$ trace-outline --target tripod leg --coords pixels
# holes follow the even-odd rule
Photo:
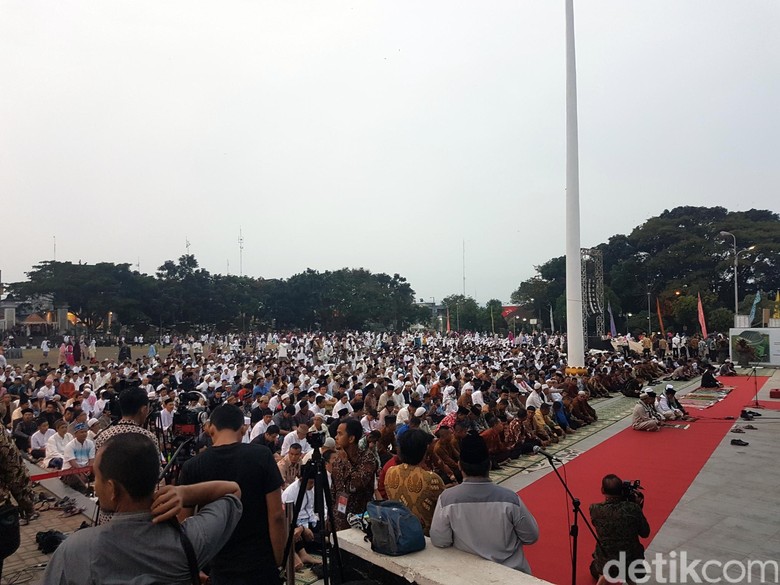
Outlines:
[[[325,471],[320,479],[321,491],[324,500],[327,504],[327,521],[323,528],[323,541],[325,537],[326,528],[329,537],[331,537],[333,554],[337,565],[341,582],[344,582],[344,571],[338,541],[333,504],[332,494],[327,479],[327,474]],[[323,572],[327,571],[326,551],[323,547]],[[324,513],[320,517],[324,521]]]
[[[311,474],[308,468],[302,472],[302,476],[299,480],[299,489],[293,510],[293,515],[290,524],[282,562],[282,566],[289,571],[288,560],[292,555],[294,532],[297,525],[297,521],[306,491],[306,488]]]

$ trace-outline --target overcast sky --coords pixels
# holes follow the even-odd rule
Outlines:
[[[286,278],[309,267],[320,270],[356,267],[406,276],[420,299],[462,292],[462,246],[465,239],[466,293],[482,303],[493,297],[503,300],[542,262],[564,253],[565,155],[564,0],[468,1],[181,1],[67,1],[1,0],[0,7],[0,203],[3,215],[2,281],[15,282],[36,262],[52,258],[56,235],[56,260],[129,262],[147,273],[184,253],[186,238],[201,265],[213,273],[239,273],[239,228],[244,236],[243,274]],[[593,0],[576,2],[582,225],[582,246],[595,245],[677,205],[720,205],[732,210],[780,208],[780,3],[776,0]]]

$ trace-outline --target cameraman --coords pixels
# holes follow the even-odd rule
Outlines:
[[[592,523],[598,535],[598,540],[590,568],[591,573],[598,581],[598,585],[606,582],[603,572],[605,564],[612,560],[619,560],[621,552],[625,554],[625,571],[634,560],[644,560],[644,548],[638,539],[649,537],[650,527],[642,511],[644,496],[612,473],[603,477],[601,490],[605,497],[604,502],[590,505],[590,512]]]

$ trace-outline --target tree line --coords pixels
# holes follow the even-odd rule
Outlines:
[[[155,328],[184,332],[196,330],[230,331],[280,329],[319,329],[327,331],[354,329],[399,330],[428,317],[429,313],[415,304],[414,291],[404,277],[399,275],[375,274],[362,268],[320,272],[310,269],[286,279],[260,279],[243,276],[212,274],[200,267],[194,255],[183,255],[176,261],[168,260],[151,276],[131,270],[131,265],[105,262],[94,264],[48,261],[37,264],[27,275],[28,280],[12,284],[9,288],[10,298],[28,304],[33,310],[50,301],[56,307],[66,304],[84,326],[93,331],[107,331],[110,312],[115,328],[123,325],[140,332]]]

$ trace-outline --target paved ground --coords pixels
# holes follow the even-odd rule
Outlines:
[[[689,559],[708,559],[720,561],[780,560],[780,496],[777,491],[780,484],[780,467],[777,463],[780,432],[780,410],[750,408],[763,415],[750,422],[757,430],[748,430],[743,434],[728,433],[689,488],[672,514],[648,548],[648,558],[654,554],[686,551]],[[780,370],[765,370],[762,375],[772,375],[759,392],[759,400],[768,400],[770,388],[780,388]],[[774,569],[763,581],[758,578],[760,571],[757,565],[753,567],[752,577],[745,576],[733,583],[779,583]],[[750,443],[745,447],[735,447],[729,443],[736,437]],[[739,420],[735,425],[741,427],[748,423]],[[732,571],[731,578],[738,579],[738,573]]]
[[[39,583],[49,556],[39,552],[35,537],[38,532],[53,529],[67,534],[78,529],[82,522],[91,520],[85,515],[80,514],[70,517],[62,517],[62,511],[51,509],[39,511],[40,517],[21,528],[21,545],[15,554],[5,560],[2,579],[0,584],[7,585],[26,583]],[[66,495],[75,496],[80,496],[81,505],[85,505],[83,497],[66,486],[59,480],[47,480],[43,483],[51,486],[57,481],[61,486],[53,485],[56,492],[47,489],[42,485],[34,491],[60,498]]]

